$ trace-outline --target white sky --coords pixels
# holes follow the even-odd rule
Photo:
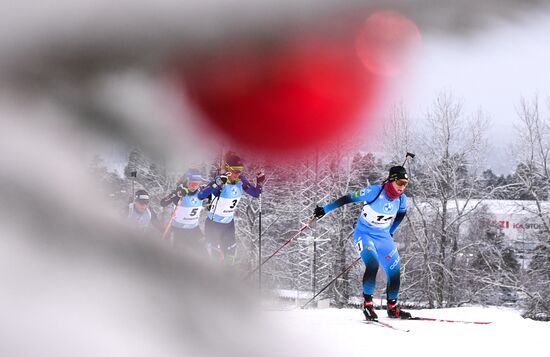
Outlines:
[[[423,36],[423,47],[418,53],[401,95],[412,116],[422,116],[441,90],[450,90],[455,96],[463,101],[465,114],[470,114],[480,108],[491,118],[490,141],[496,152],[500,152],[513,142],[516,136],[513,122],[517,119],[516,110],[522,95],[530,99],[538,93],[540,100],[545,102],[550,93],[550,16],[535,15],[530,21],[524,20],[520,23],[494,25],[486,30],[467,37],[453,37],[429,34]],[[506,156],[495,157],[489,162],[494,171],[502,173],[512,170],[515,165],[506,160]]]

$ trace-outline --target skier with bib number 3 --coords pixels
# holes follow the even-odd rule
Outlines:
[[[254,197],[259,197],[262,191],[262,187],[266,177],[263,173],[259,173],[256,178],[256,186],[252,185],[242,173],[244,166],[240,157],[233,152],[227,152],[224,158],[226,174],[216,176],[199,194],[199,199],[204,199],[210,196],[213,196],[205,225],[205,234],[207,239],[213,248],[219,250],[226,264],[231,265],[235,264],[236,254],[236,243],[234,219],[234,215],[238,204],[242,196],[243,191]]]
[[[400,309],[397,302],[400,285],[400,258],[393,240],[393,234],[406,214],[407,202],[407,197],[404,192],[408,182],[408,176],[406,170],[403,166],[395,166],[390,169],[388,178],[380,185],[369,186],[360,191],[344,196],[323,207],[317,206],[314,212],[315,218],[320,218],[337,208],[352,202],[365,202],[358,220],[354,235],[354,243],[365,265],[365,270],[363,278],[363,295],[364,299],[363,310],[366,320],[377,320],[378,317],[374,309],[373,300],[377,272],[380,264],[384,269],[387,279],[387,314],[391,318],[411,319],[411,314]]]

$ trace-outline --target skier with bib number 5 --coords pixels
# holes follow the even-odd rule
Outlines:
[[[226,173],[215,177],[199,194],[199,199],[204,199],[212,195],[212,199],[205,226],[205,234],[208,241],[214,249],[219,249],[223,259],[228,265],[234,265],[236,257],[236,243],[234,219],[234,215],[238,204],[244,192],[254,197],[259,197],[262,191],[262,187],[266,177],[263,173],[259,173],[256,178],[256,186],[252,185],[242,173],[244,168],[243,162],[239,156],[233,152],[228,152],[224,157]]]
[[[199,224],[200,214],[203,207],[203,200],[198,198],[199,191],[202,178],[199,171],[195,169],[189,169],[185,175],[185,181],[179,184],[176,189],[160,201],[160,206],[165,207],[171,204],[175,205],[175,210],[173,218],[169,224],[171,225],[170,229],[172,234],[174,247],[179,248],[190,249],[202,254],[206,254],[206,249],[204,244],[203,235],[200,229]]]
[[[408,176],[406,170],[403,166],[395,166],[390,169],[388,178],[380,185],[369,186],[357,192],[346,195],[323,207],[317,206],[314,212],[315,218],[320,218],[337,208],[352,202],[365,202],[358,220],[354,235],[354,243],[365,265],[365,270],[363,278],[363,295],[364,299],[363,312],[367,320],[377,320],[378,317],[374,309],[373,300],[377,272],[380,264],[384,269],[387,279],[387,314],[391,318],[411,319],[411,314],[400,309],[397,302],[400,285],[400,257],[393,239],[393,234],[406,214],[407,204],[407,197],[404,192],[408,182]]]

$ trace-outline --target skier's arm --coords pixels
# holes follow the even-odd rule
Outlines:
[[[198,198],[202,200],[209,197],[210,195],[219,196],[220,192],[221,192],[221,188],[216,182],[218,178],[217,176],[215,179],[211,181],[208,185],[201,189],[199,193],[198,194]]]
[[[343,196],[332,202],[328,204],[323,207],[323,208],[326,214],[346,204],[354,202],[353,197],[354,194],[349,194],[344,196]]]
[[[165,207],[171,204],[172,203],[175,205],[177,205],[179,201],[179,197],[177,196],[176,191],[173,191],[167,196],[162,199],[161,199],[160,203],[161,207]]]
[[[250,195],[254,197],[259,197],[259,196],[262,192],[262,188],[260,185],[254,186],[249,182],[247,178],[242,175],[241,174],[240,178],[243,184],[243,190]]]
[[[400,200],[399,209],[395,218],[390,228],[390,235],[394,236],[393,235],[405,216],[407,211],[407,197],[404,193],[400,198]]]
[[[396,230],[405,216],[406,215],[406,211],[401,211],[403,212],[398,212],[390,228],[390,235],[394,236],[393,235]]]
[[[165,207],[171,203],[173,203],[176,207],[179,203],[181,198],[186,195],[189,194],[189,191],[187,187],[186,187],[182,184],[181,184],[177,186],[177,188],[171,194],[161,200],[160,203],[162,207]]]
[[[350,194],[343,196],[336,200],[322,207],[318,206],[317,205],[313,213],[313,217],[317,219],[321,219],[324,216],[331,211],[348,203],[354,202],[354,198],[353,195],[355,194]]]
[[[328,204],[323,207],[325,213],[328,213],[335,209],[336,209],[346,204],[356,202],[369,201],[369,195],[371,191],[366,192],[366,190],[361,190],[341,197],[331,203]]]

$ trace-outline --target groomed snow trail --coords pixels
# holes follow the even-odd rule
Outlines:
[[[547,345],[550,341],[550,322],[542,322],[523,319],[517,311],[508,309],[473,307],[430,310],[410,310],[414,316],[471,321],[492,321],[491,325],[479,325],[441,322],[394,320],[386,317],[385,311],[379,311],[380,320],[411,332],[405,332],[363,323],[360,309],[318,309],[278,311],[264,312],[279,328],[285,331],[285,335],[292,335],[291,340],[283,343],[294,343],[302,348],[311,348],[311,356],[332,356],[359,357],[382,356],[386,357],[401,356],[460,356],[464,357],[475,356],[541,356],[549,354]]]

